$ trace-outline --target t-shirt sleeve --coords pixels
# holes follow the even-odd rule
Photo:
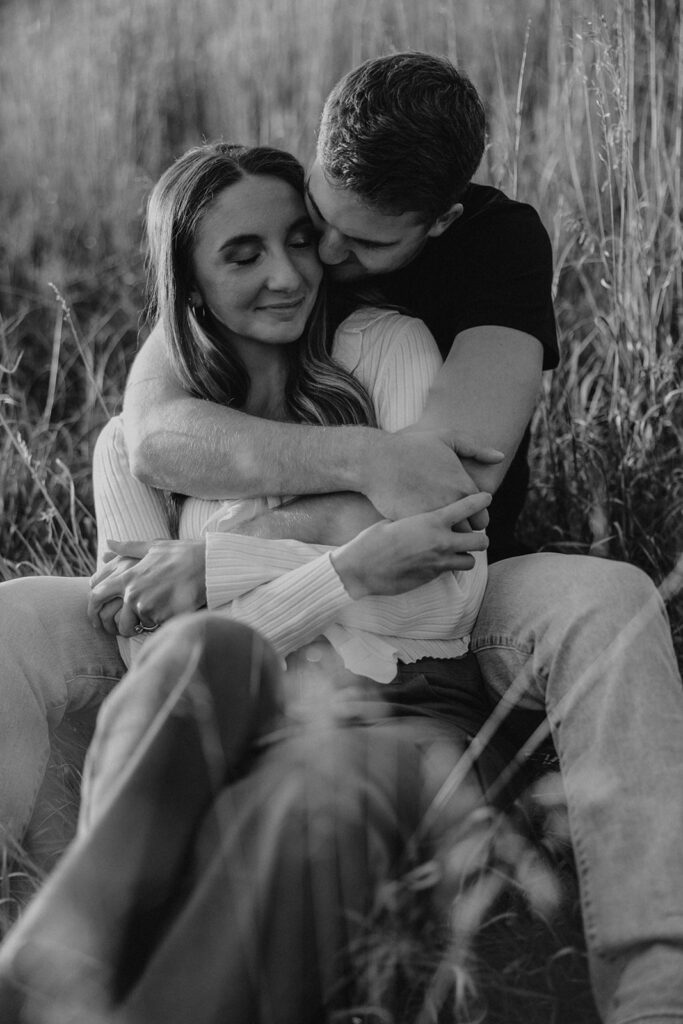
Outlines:
[[[458,243],[456,265],[453,269],[457,290],[451,309],[453,336],[469,328],[488,325],[507,327],[529,334],[538,339],[544,350],[543,369],[551,369],[557,365],[559,358],[555,320],[552,302],[552,252],[549,236],[536,211],[530,205],[510,202],[504,207],[494,207],[495,212],[484,209],[468,223]]]

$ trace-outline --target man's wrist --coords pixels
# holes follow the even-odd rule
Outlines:
[[[352,431],[353,443],[346,447],[343,460],[340,467],[343,479],[339,482],[345,484],[345,489],[369,496],[377,480],[377,466],[383,464],[386,458],[386,450],[389,436],[379,428],[366,427],[354,427]]]

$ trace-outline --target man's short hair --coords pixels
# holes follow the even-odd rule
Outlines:
[[[318,140],[318,156],[323,172],[333,186],[351,189],[370,205],[389,215],[415,211],[431,222],[460,197],[480,163],[485,147],[486,124],[484,107],[473,84],[446,59],[418,52],[406,52],[370,59],[343,77],[331,91],[323,109]]]

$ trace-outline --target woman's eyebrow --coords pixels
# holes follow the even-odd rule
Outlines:
[[[251,244],[260,241],[260,236],[254,233],[250,234],[244,234],[233,236],[222,243],[218,251],[220,253],[229,248],[247,244]]]
[[[304,213],[295,220],[288,228],[288,233],[292,231],[297,230],[302,227],[309,227],[313,228],[313,223],[307,213]]]
[[[221,253],[227,249],[247,244],[254,244],[262,241],[262,236],[256,233],[245,233],[227,238],[219,247],[218,252]],[[287,227],[286,232],[288,234],[302,227],[312,227],[312,222],[307,214],[303,214],[298,217]]]

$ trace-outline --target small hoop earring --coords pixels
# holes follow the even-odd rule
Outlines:
[[[200,323],[206,319],[206,310],[204,305],[200,305],[189,303],[191,311],[196,319]]]

